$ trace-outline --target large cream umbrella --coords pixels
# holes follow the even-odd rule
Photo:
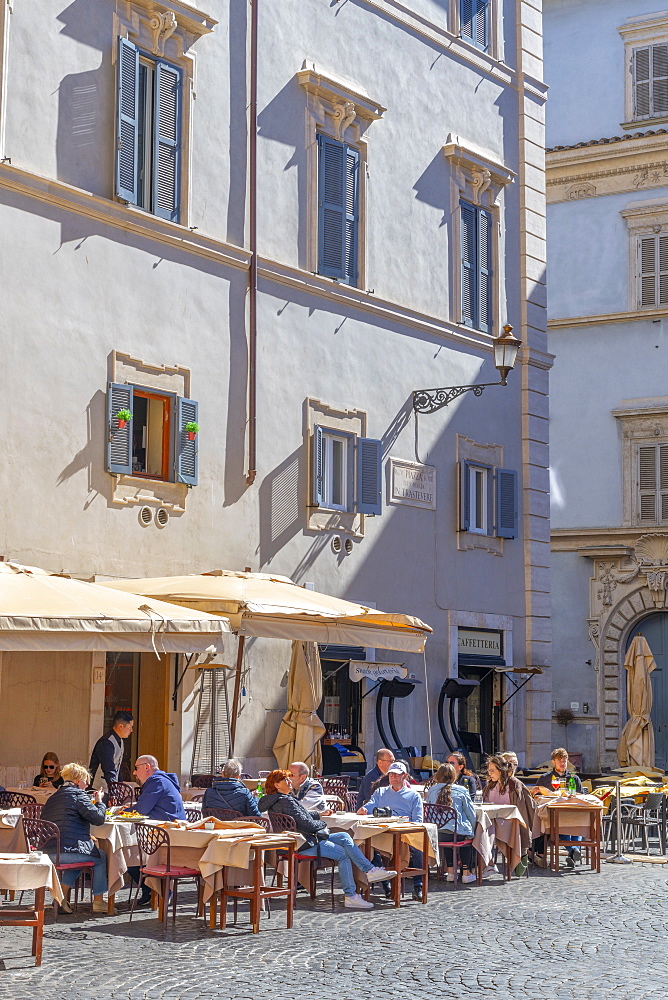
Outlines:
[[[627,651],[624,666],[627,671],[627,707],[629,719],[623,730],[619,741],[617,754],[620,765],[625,766],[653,767],[655,760],[655,745],[651,714],[653,697],[650,674],[657,667],[647,641],[640,633],[633,639]]]
[[[320,739],[325,734],[325,728],[317,715],[317,710],[322,698],[322,672],[317,644],[300,642],[293,640],[291,660],[288,681],[288,709],[282,720],[273,748],[279,768],[287,768],[292,761],[302,761],[320,771],[322,762]]]
[[[229,621],[214,614],[188,610],[160,601],[114,591],[98,585],[50,574],[41,569],[0,561],[0,650],[17,651],[116,651],[170,653],[216,652],[222,648],[222,635],[231,631]]]
[[[408,615],[384,612],[300,587],[286,577],[255,573],[218,571],[210,574],[175,577],[105,581],[103,586],[167,601],[204,612],[214,612],[228,617],[232,630],[240,636],[254,636],[329,643],[351,644],[416,652],[422,651],[431,628],[417,618]]]

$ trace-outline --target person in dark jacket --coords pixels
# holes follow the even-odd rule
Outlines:
[[[210,808],[232,809],[246,816],[260,816],[256,800],[240,779],[242,767],[239,760],[231,758],[224,765],[222,771],[222,779],[216,780],[211,787],[206,789],[202,804],[202,813],[205,817]]]
[[[97,848],[91,838],[90,826],[101,826],[105,821],[105,806],[101,803],[102,793],[98,789],[91,797],[85,790],[91,779],[91,775],[83,765],[75,763],[64,765],[61,772],[64,782],[42,807],[41,819],[55,823],[60,831],[60,863],[72,864],[78,861],[95,862],[92,871],[93,911],[106,913],[107,905],[102,897],[108,886],[107,880],[106,857]],[[69,891],[81,873],[81,869],[73,868],[60,872],[59,877],[66,891],[61,908],[68,913],[72,912],[68,902]]]
[[[49,752],[44,755],[39,774],[35,776],[33,783],[33,787],[51,788],[58,789],[63,783],[59,759],[55,753]]]
[[[124,754],[124,747],[123,740],[129,737],[132,732],[134,724],[132,714],[126,711],[117,711],[114,716],[112,730],[98,739],[93,749],[90,760],[89,769],[92,775],[91,784],[94,780],[99,766],[103,776],[108,788],[111,781],[119,781],[120,770]]]
[[[186,819],[184,807],[177,775],[173,773],[168,773],[159,769],[157,759],[150,755],[143,755],[137,758],[134,773],[142,789],[135,805],[135,810],[142,815],[155,820],[169,820]]]
[[[300,854],[314,857],[319,855],[336,861],[345,898],[344,905],[348,908],[369,909],[374,905],[357,893],[352,870],[353,864],[366,874],[369,883],[394,878],[398,874],[394,871],[387,871],[372,864],[353,842],[349,834],[342,832],[330,833],[326,824],[317,813],[306,811],[292,794],[292,782],[289,770],[274,770],[267,776],[265,784],[266,793],[258,802],[261,812],[271,811],[292,817],[299,833],[306,837],[306,845],[299,849]],[[322,815],[327,815],[329,811],[325,811]]]
[[[370,799],[375,787],[382,787],[389,784],[389,779],[387,773],[391,764],[395,762],[395,757],[392,751],[386,748],[381,748],[376,753],[376,764],[364,776],[360,784],[357,797],[356,808],[358,810]]]
[[[467,789],[473,801],[476,791],[480,789],[481,785],[478,779],[474,773],[466,767],[466,758],[464,754],[459,751],[454,751],[447,757],[447,763],[451,765],[455,768],[456,776],[455,784],[463,787]]]

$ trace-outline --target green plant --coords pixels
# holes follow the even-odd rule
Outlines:
[[[120,409],[117,414],[116,417],[117,420],[129,422],[132,418],[132,414],[130,410],[126,409]]]
[[[198,433],[200,429],[199,424],[193,421],[189,421],[191,422],[186,423],[184,428],[186,432],[191,433]]]

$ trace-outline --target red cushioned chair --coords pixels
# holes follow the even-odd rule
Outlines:
[[[161,904],[161,919],[166,928],[170,896],[170,890],[172,895],[172,918],[175,922],[176,912],[178,884],[180,880],[195,880],[198,890],[198,902],[197,915],[203,913],[201,885],[201,874],[199,870],[183,866],[172,866],[171,861],[171,844],[169,834],[165,829],[138,823],[136,827],[137,840],[141,856],[144,862],[140,868],[140,877],[131,906],[130,921],[133,915],[138,893],[146,878],[155,878],[160,880],[162,893]],[[162,848],[166,850],[165,864],[150,863],[150,858]]]
[[[79,861],[70,863],[60,863],[60,831],[58,826],[54,823],[36,818],[32,818],[24,813],[23,818],[24,829],[28,845],[30,850],[47,852],[54,857],[54,865],[60,877],[61,872],[68,870],[81,870],[74,887],[75,891],[73,909],[77,908],[79,888],[82,884],[82,879],[88,869],[91,875],[91,905],[92,903],[92,870],[94,866],[94,862]],[[58,904],[55,897],[53,901],[54,923],[57,919],[58,913]]]
[[[431,803],[424,803],[424,822],[436,824],[439,829],[439,850],[442,851],[446,848],[453,850],[453,872],[454,876],[453,889],[458,887],[461,865],[459,857],[459,849],[468,846],[473,847],[473,838],[457,838],[457,813],[454,808]],[[441,839],[442,828],[453,822],[453,841]],[[482,885],[482,862],[480,856],[476,851],[477,884]],[[445,871],[446,867],[444,857],[439,866],[441,872]]]
[[[311,899],[315,899],[316,891],[316,879],[318,870],[329,870],[331,877],[330,885],[332,908],[334,908],[334,876],[337,866],[337,862],[329,858],[300,854],[298,849],[294,852],[295,867],[295,897],[297,884],[296,871],[297,865],[301,862],[308,862],[310,867],[310,882],[309,889]],[[273,833],[297,832],[296,823],[291,816],[269,811],[268,815]],[[277,850],[277,872],[279,862],[284,860],[285,853]]]

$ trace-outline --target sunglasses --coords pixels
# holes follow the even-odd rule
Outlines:
[[[54,764],[44,764],[43,767],[46,770],[54,770],[56,769],[56,765]]]

